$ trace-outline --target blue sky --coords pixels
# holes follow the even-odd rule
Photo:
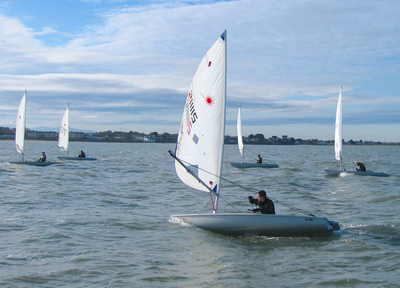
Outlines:
[[[215,1],[171,1],[87,0],[27,1],[1,1],[0,9],[0,126],[14,126],[19,103],[24,90],[28,89],[27,116],[27,127],[59,127],[66,105],[70,102],[71,128],[94,131],[115,130],[177,133],[190,82],[204,54],[224,30],[228,30],[227,121],[226,134],[236,135],[237,108],[241,103],[244,135],[262,132],[266,137],[287,135],[297,138],[333,139],[336,104],[340,86],[343,85],[344,119],[344,139],[349,140],[400,141],[400,1],[331,1],[309,0],[278,1],[271,0]]]

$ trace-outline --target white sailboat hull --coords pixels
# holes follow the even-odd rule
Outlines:
[[[324,169],[327,175],[332,176],[337,176],[343,173],[344,174],[353,174],[361,176],[368,176],[385,177],[389,177],[390,175],[386,173],[382,172],[366,171],[347,170],[330,170]]]
[[[97,160],[97,158],[85,157],[81,157],[65,156],[58,156],[57,158],[60,160],[65,160],[63,161],[70,160],[87,161],[93,161]]]
[[[39,166],[47,166],[55,164],[62,164],[59,162],[52,162],[48,161],[44,162],[36,161],[18,161],[16,162],[8,162],[8,164],[22,165]]]
[[[202,229],[221,234],[235,236],[258,236],[281,237],[288,237],[327,236],[343,233],[337,222],[331,222],[327,219],[322,217],[279,215],[244,213],[217,213],[215,214],[200,214],[172,215],[171,219],[180,219],[185,222],[190,223]]]
[[[279,166],[278,164],[258,163],[248,163],[234,162],[230,162],[231,166],[235,168],[279,168]]]

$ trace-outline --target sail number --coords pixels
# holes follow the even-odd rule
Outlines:
[[[187,107],[190,113],[190,116],[188,120],[187,127],[187,131],[188,135],[190,135],[193,124],[195,123],[198,118],[197,114],[195,109],[193,95],[191,90],[188,95],[188,103]]]

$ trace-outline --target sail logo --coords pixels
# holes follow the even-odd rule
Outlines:
[[[60,127],[60,132],[65,135],[66,135],[67,129],[65,127],[61,126]],[[65,123],[64,126],[66,126]]]
[[[203,95],[202,95],[205,100],[205,102],[208,107],[212,107],[213,106],[215,102],[214,98],[210,95],[209,94],[205,96]]]
[[[194,104],[194,100],[193,95],[191,90],[188,95],[188,101],[187,105],[188,113],[187,131],[188,135],[190,135],[193,125],[196,121],[198,118],[195,108]]]

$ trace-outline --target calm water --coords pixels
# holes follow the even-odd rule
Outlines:
[[[264,162],[280,164],[280,169],[257,169],[235,170],[227,163],[240,160],[237,147],[232,145],[225,146],[223,177],[233,182],[223,181],[221,192],[225,200],[243,212],[250,207],[246,198],[262,188],[273,198],[339,222],[344,230],[341,237],[314,239],[302,238],[227,237],[188,226],[185,227],[169,222],[170,215],[180,213],[203,213],[211,211],[211,202],[207,193],[196,192],[182,184],[175,174],[173,160],[167,153],[175,144],[139,144],[71,143],[71,156],[83,149],[88,157],[98,157],[96,162],[73,162],[45,167],[12,166],[5,163],[21,159],[12,141],[0,141],[0,286],[7,287],[301,287],[398,287],[400,270],[400,147],[344,147],[344,160],[346,168],[353,168],[355,159],[361,161],[371,170],[391,173],[389,178],[354,176],[326,177],[323,168],[338,168],[338,161],[334,160],[333,146],[249,146],[246,159],[255,159],[257,153],[262,154]],[[49,162],[63,155],[54,142],[27,141],[27,160],[39,158],[41,151],[46,151]],[[220,212],[235,212],[225,201],[220,201]],[[284,207],[276,205],[277,214],[297,214]]]

